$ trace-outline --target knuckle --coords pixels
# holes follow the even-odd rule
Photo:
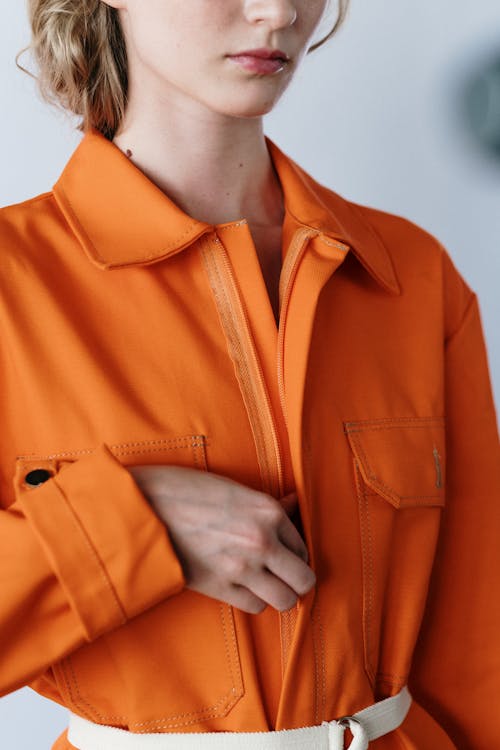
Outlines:
[[[272,541],[268,530],[257,524],[255,524],[252,529],[249,529],[248,534],[248,545],[252,553],[257,554],[262,557],[268,553],[272,547]]]
[[[227,575],[234,579],[238,579],[243,578],[248,569],[248,562],[243,558],[241,556],[227,555],[225,559],[224,568]]]
[[[267,523],[278,523],[282,518],[283,512],[278,502],[270,495],[260,493],[260,495],[257,504],[255,505],[265,517]]]
[[[258,547],[264,547],[266,544],[268,535],[265,529],[260,525],[256,523],[252,527],[249,531],[249,541],[253,546]]]
[[[269,506],[266,511],[269,522],[274,526],[276,526],[282,521],[283,517],[283,512],[280,506],[274,500]]]

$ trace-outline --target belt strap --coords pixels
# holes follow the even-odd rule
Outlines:
[[[401,725],[409,710],[412,700],[406,685],[397,695],[378,702],[352,715],[314,726],[295,729],[264,732],[153,733],[136,733],[106,725],[96,724],[70,712],[68,740],[77,750],[344,750],[344,731],[348,726],[354,736],[348,750],[367,750],[370,742],[392,731]]]

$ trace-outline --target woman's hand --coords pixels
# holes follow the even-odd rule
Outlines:
[[[253,614],[261,613],[268,603],[279,611],[290,609],[315,583],[315,575],[306,562],[308,558],[304,541],[287,514],[293,512],[297,506],[297,495],[293,493],[278,501],[270,496],[217,474],[179,466],[150,465],[128,467],[137,484],[157,514],[166,524],[171,540],[183,569],[187,587]]]

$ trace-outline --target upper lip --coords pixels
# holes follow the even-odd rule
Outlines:
[[[260,49],[247,50],[236,53],[230,56],[244,56],[255,57],[263,59],[281,59],[288,62],[289,58],[285,52],[279,50],[267,48],[258,48]]]

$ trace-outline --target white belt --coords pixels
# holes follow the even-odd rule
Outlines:
[[[369,742],[389,733],[401,725],[409,710],[412,700],[409,690],[405,686],[398,694],[374,704],[351,716],[346,716],[320,725],[287,730],[252,732],[164,733],[136,733],[105,725],[96,724],[70,712],[68,741],[79,750],[344,750],[344,730],[348,726],[354,736],[348,750],[367,750]]]

